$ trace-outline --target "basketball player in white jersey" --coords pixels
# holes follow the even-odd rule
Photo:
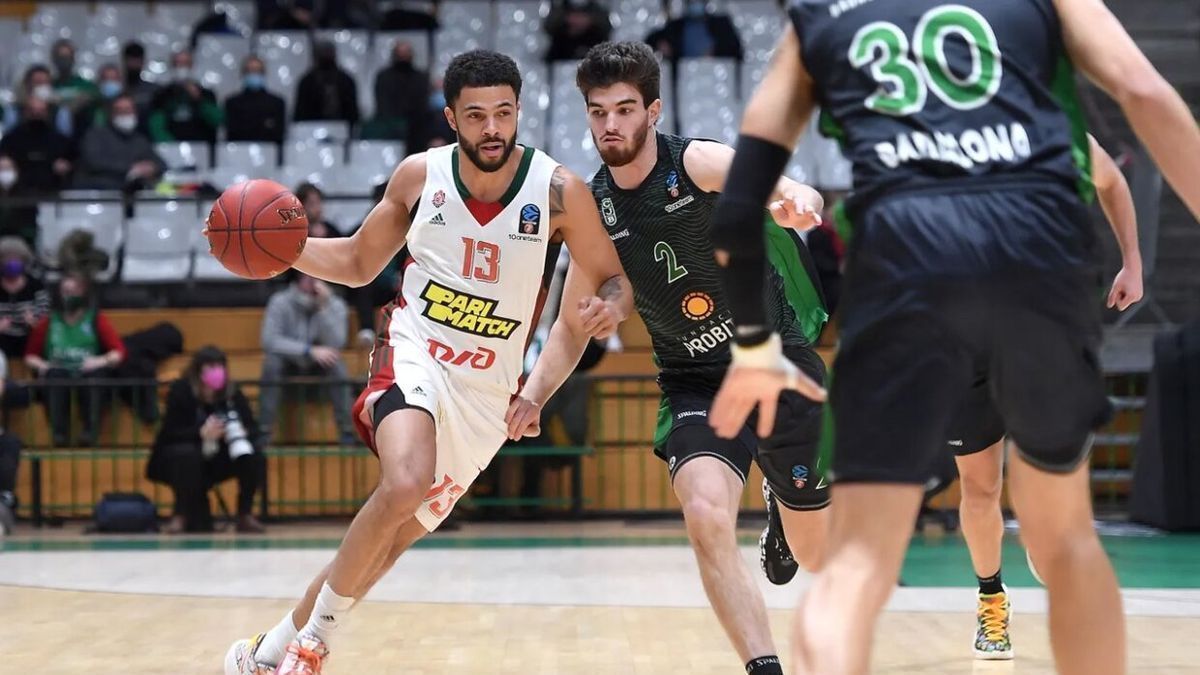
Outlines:
[[[225,673],[297,675],[319,674],[340,620],[413,542],[437,528],[506,439],[505,413],[519,389],[525,347],[545,295],[544,277],[556,257],[549,249],[561,242],[588,255],[576,258],[561,315],[579,331],[598,337],[607,337],[632,310],[632,296],[614,248],[601,225],[597,208],[585,182],[541,152],[515,143],[521,80],[516,64],[506,56],[491,51],[473,51],[454,57],[445,74],[446,118],[458,135],[458,143],[406,158],[394,172],[383,198],[353,238],[310,240],[295,266],[311,276],[356,287],[370,282],[403,247],[402,287],[393,306],[387,308],[371,361],[371,380],[354,407],[358,431],[381,461],[381,481],[350,526],[332,563],[313,580],[304,599],[270,632],[232,645],[225,659]]]

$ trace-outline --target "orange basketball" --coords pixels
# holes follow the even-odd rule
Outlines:
[[[305,245],[308,231],[308,220],[302,204],[290,190],[276,182],[264,179],[255,179],[228,187],[214,204],[205,224],[211,252],[231,273],[250,279],[265,279],[273,277],[288,269],[300,255]]]

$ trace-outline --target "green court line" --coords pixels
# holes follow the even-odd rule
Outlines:
[[[1200,582],[1200,535],[1161,535],[1136,537],[1104,536],[1102,540],[1114,565],[1123,588],[1199,589]],[[208,537],[166,538],[148,535],[66,539],[17,538],[0,541],[0,554],[14,552],[151,551],[226,550],[335,549],[340,538],[265,538],[214,536]],[[975,582],[968,553],[960,537],[952,535],[940,538],[918,537],[912,542],[901,573],[902,585],[915,587],[971,587]],[[687,538],[682,536],[629,536],[607,537],[557,536],[535,537],[445,537],[435,536],[417,542],[415,549],[518,549],[644,546],[687,546]],[[1024,552],[1015,536],[1006,536],[1002,552],[1004,581],[1011,587],[1037,586],[1026,566]],[[743,547],[757,545],[757,537],[749,534],[738,538]]]

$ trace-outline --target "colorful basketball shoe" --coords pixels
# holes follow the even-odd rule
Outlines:
[[[248,639],[239,640],[232,644],[225,657],[224,668],[225,675],[271,675],[274,671],[274,665],[258,664],[254,656],[266,633],[259,633]]]
[[[994,594],[979,594],[977,608],[977,629],[974,645],[975,658],[981,660],[1010,660],[1014,658],[1009,632],[1009,623],[1013,615],[1006,588],[1002,592]]]
[[[275,671],[275,675],[320,675],[323,662],[328,656],[329,650],[323,641],[313,635],[302,633],[288,645],[286,654]]]

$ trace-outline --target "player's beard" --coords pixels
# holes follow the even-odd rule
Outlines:
[[[478,144],[472,144],[460,135],[458,141],[460,147],[474,166],[486,173],[499,171],[506,164],[515,148],[516,142],[515,136],[507,141],[499,138],[485,138]],[[490,161],[483,157],[479,146],[485,143],[491,143],[501,141],[504,145],[503,152],[498,159]]]
[[[604,164],[611,167],[622,167],[632,162],[646,143],[649,130],[649,126],[639,126],[635,132],[632,141],[622,146],[615,147],[603,146],[593,135],[593,140]]]

